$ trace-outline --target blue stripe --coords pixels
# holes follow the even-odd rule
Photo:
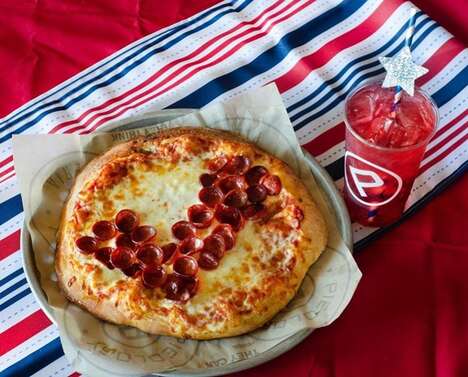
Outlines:
[[[132,63],[120,72],[108,79],[91,87],[87,91],[72,99],[60,106],[44,111],[32,120],[24,124],[24,125],[0,138],[0,144],[11,138],[13,134],[20,133],[33,126],[46,116],[53,113],[66,110],[91,94],[96,90],[107,86],[118,80],[150,58],[158,53],[163,51],[173,46],[188,36],[197,32],[205,28],[210,24],[214,23],[226,14],[239,11],[248,5],[248,4],[254,0],[245,0],[237,10],[230,9],[220,13],[212,18],[205,24],[197,27],[192,30],[177,37],[163,46],[150,51]],[[49,104],[58,104],[72,94],[88,83],[89,81],[71,90],[68,94],[61,97],[61,99],[50,102]],[[1,131],[7,130],[10,125],[5,125],[0,130]],[[134,53],[131,57],[125,58],[129,60],[138,53]],[[156,44],[160,41],[156,41],[150,44],[151,46]],[[104,73],[96,77],[98,78],[102,77]],[[94,81],[95,79],[90,80]]]
[[[290,51],[309,42],[312,39],[338,24],[356,12],[366,1],[364,0],[355,0],[353,1],[346,1],[322,14],[281,38],[277,44],[260,55],[248,64],[209,82],[187,96],[171,105],[170,108],[199,108],[211,101],[221,94],[237,87],[248,81],[253,77],[262,74],[276,65],[288,55]]]
[[[29,287],[27,287],[27,288],[20,292],[18,294],[4,302],[4,303],[0,305],[0,311],[2,311],[21,299],[31,293],[31,291]]]
[[[405,33],[408,24],[404,24],[398,31],[389,41],[379,48],[371,53],[359,57],[349,63],[335,76],[329,80],[326,81],[322,84],[313,92],[287,108],[287,111],[290,112],[312,100],[315,97],[321,92],[340,80],[351,68],[359,63],[372,58],[378,57],[381,53],[387,49]],[[381,63],[377,60],[376,61],[361,67],[362,70],[376,66]],[[415,27],[415,33],[425,24],[431,19],[427,18]],[[296,114],[290,118],[292,122],[300,116]],[[423,13],[419,13],[418,18],[419,16]]]
[[[44,346],[6,369],[1,373],[1,377],[23,377],[30,376],[42,369],[64,355],[64,353],[59,338],[56,338]]]
[[[6,296],[10,293],[14,291],[18,288],[22,286],[27,284],[27,280],[25,278],[17,282],[11,286],[5,289],[4,291],[0,292],[0,299],[5,297]]]
[[[1,124],[7,123],[6,128],[21,121],[48,106],[56,104],[65,98],[111,72],[123,64],[127,62],[142,52],[165,39],[170,37],[180,31],[200,21],[210,15],[224,8],[232,7],[238,0],[217,6],[200,14],[190,21],[183,24],[172,27],[161,33],[157,33],[152,37],[135,45],[128,49],[123,50],[116,56],[105,62],[98,65],[89,72],[80,75],[65,87],[54,91],[44,98],[39,101],[39,106],[22,116],[20,115],[31,109],[29,107],[24,109],[8,119],[0,123]],[[123,55],[134,50],[138,51],[117,62],[97,76],[90,79],[62,96],[61,99],[46,103],[43,102],[62,90],[65,90],[74,84],[99,71],[105,66],[118,59]],[[204,26],[210,26],[212,20],[208,20]],[[235,11],[231,9],[228,13]],[[140,45],[144,47],[139,49]]]
[[[457,94],[468,86],[468,68],[466,65],[465,68],[460,72],[447,84],[431,96],[439,107],[443,106],[445,104],[453,98]]]
[[[0,204],[0,225],[4,224],[4,223],[10,219],[23,211],[23,208],[21,200],[21,196],[19,194],[11,198]]]
[[[300,114],[306,114],[313,110],[335,94],[341,93],[330,103],[326,107],[302,120],[302,121],[294,125],[294,130],[298,130],[304,127],[310,123],[333,109],[342,102],[351,91],[366,80],[384,73],[385,71],[377,61],[374,65],[379,67],[378,69],[359,75],[359,74],[365,67],[362,67],[358,68],[342,83],[328,93],[318,101],[300,112]],[[434,23],[423,32],[413,45],[415,49],[420,43],[422,43],[429,34],[439,26]],[[405,42],[403,40],[399,45],[388,54],[388,56],[393,56],[403,47]],[[358,77],[349,88],[345,92],[344,87],[356,76]],[[367,67],[371,65],[370,64],[366,66]]]
[[[24,271],[22,267],[20,267],[20,268],[11,273],[7,276],[4,278],[0,280],[0,286],[2,286],[16,277],[24,273]]]

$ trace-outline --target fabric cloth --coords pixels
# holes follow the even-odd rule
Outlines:
[[[12,161],[10,137],[12,132],[88,132],[109,121],[117,122],[126,112],[142,110],[147,102],[160,107],[199,107],[211,101],[223,99],[254,86],[275,80],[280,89],[301,143],[316,156],[340,186],[342,181],[343,129],[339,103],[354,84],[365,76],[379,78],[383,73],[377,62],[378,55],[392,55],[400,48],[409,4],[398,1],[308,1],[278,2],[245,0],[221,3],[207,1],[194,3],[172,2],[162,9],[147,2],[91,2],[83,13],[79,5],[69,2],[37,2],[32,5],[2,4],[3,8],[22,7],[20,12],[0,12],[3,38],[0,47],[0,55],[15,51],[16,61],[0,60],[0,71],[7,84],[1,86],[2,102],[0,109],[5,114],[36,94],[62,81],[88,64],[98,60],[150,32],[201,11],[198,16],[140,41],[107,60],[104,66],[94,67],[0,121],[0,260],[1,353],[0,368],[4,375],[66,375],[74,372],[64,358],[55,328],[38,308],[27,286],[21,266],[18,231],[22,218]],[[462,269],[467,259],[466,217],[453,215],[453,209],[466,214],[466,177],[425,208],[355,256],[365,276],[350,306],[335,324],[315,333],[296,349],[269,363],[240,375],[286,374],[319,376],[346,375],[462,375],[468,373],[465,358],[468,342],[465,320],[468,307]],[[418,82],[432,95],[440,107],[441,127],[424,162],[416,192],[410,197],[410,213],[462,172],[467,159],[466,134],[467,55],[464,46],[422,13],[417,13],[414,58],[432,71]],[[360,249],[377,232],[354,225],[355,238]],[[141,55],[124,60],[143,45]],[[147,53],[147,63],[137,60]],[[113,77],[117,79],[95,87]]]

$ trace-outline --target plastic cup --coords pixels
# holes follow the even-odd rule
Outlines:
[[[404,92],[396,109],[393,105],[394,88],[381,88],[381,82],[365,84],[353,91],[345,100],[346,147],[345,158],[345,186],[344,195],[352,220],[366,226],[380,227],[395,222],[402,214],[426,148],[435,131],[438,118],[437,108],[433,101],[419,88],[415,88],[415,93],[413,97]]]

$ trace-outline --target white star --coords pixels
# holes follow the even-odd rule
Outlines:
[[[399,86],[412,96],[414,95],[414,83],[417,78],[428,72],[428,69],[413,62],[409,47],[405,46],[395,57],[380,57],[379,60],[387,72],[385,79],[382,85],[384,87],[390,87]]]

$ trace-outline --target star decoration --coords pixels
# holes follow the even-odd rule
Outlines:
[[[380,57],[379,60],[387,72],[385,79],[382,85],[384,87],[390,87],[399,86],[410,95],[414,96],[414,83],[417,78],[428,72],[428,69],[413,62],[409,47],[405,46],[395,57]]]

